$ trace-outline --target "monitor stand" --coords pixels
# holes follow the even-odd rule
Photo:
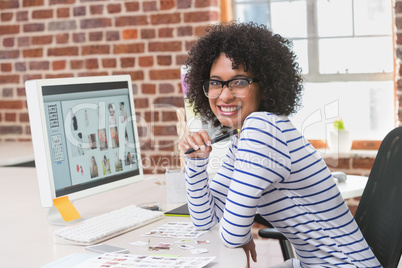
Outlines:
[[[85,219],[81,218],[67,222],[65,222],[63,218],[57,208],[53,206],[54,207],[50,207],[48,211],[48,222],[52,225],[65,226],[74,224],[84,220]]]

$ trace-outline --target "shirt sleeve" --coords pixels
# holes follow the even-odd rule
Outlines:
[[[275,120],[279,120],[277,116],[268,116],[263,113],[253,113],[246,119],[241,132],[237,153],[235,154],[234,169],[233,176],[230,184],[223,216],[220,227],[221,239],[226,246],[231,247],[237,247],[245,244],[252,239],[251,229],[260,198],[264,190],[273,183],[285,180],[290,174],[290,156],[285,137]]]

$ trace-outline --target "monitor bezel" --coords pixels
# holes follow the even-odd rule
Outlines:
[[[75,77],[29,80],[25,82],[28,108],[30,120],[32,140],[33,144],[37,177],[41,202],[42,207],[53,207],[53,200],[60,196],[56,196],[56,192],[50,154],[50,146],[48,140],[48,133],[46,125],[45,107],[42,88],[47,86],[59,86],[75,84],[92,84],[108,82],[127,82],[131,114],[134,118],[136,116],[134,103],[134,99],[130,75],[114,75],[110,76]],[[143,171],[141,157],[140,145],[136,120],[129,120],[133,125],[135,143],[135,147],[137,154],[139,171],[137,175],[128,177],[92,187],[88,189],[83,189],[76,192],[66,194],[71,202],[73,201],[118,188],[132,184],[143,180]]]

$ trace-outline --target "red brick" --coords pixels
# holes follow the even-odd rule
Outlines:
[[[169,152],[173,152],[175,149],[175,145],[176,147],[177,141],[175,140],[162,140],[158,142],[158,145],[157,149],[160,150]]]
[[[173,24],[180,23],[180,14],[178,13],[174,13],[170,14],[161,14],[151,15],[151,23],[155,25],[164,24]]]
[[[29,122],[29,117],[28,113],[25,113],[23,112],[19,114],[19,121],[22,122]]]
[[[18,71],[25,72],[27,70],[26,66],[26,62],[16,62],[15,65],[15,70]]]
[[[177,116],[176,112],[167,111],[163,111],[165,112],[162,112],[162,121],[164,122],[173,121],[177,121]],[[184,100],[181,97],[182,101]]]
[[[23,101],[19,100],[0,100],[0,109],[22,109],[23,107]]]
[[[127,11],[139,11],[139,2],[137,1],[133,2],[125,2],[124,4]]]
[[[196,8],[209,7],[213,7],[213,6],[217,7],[218,5],[218,4],[217,0],[196,0],[195,2],[195,6]]]
[[[126,29],[122,31],[122,38],[126,40],[129,39],[138,39],[138,33],[137,29]]]
[[[0,126],[0,135],[4,135],[17,134],[22,134],[22,127],[20,126]]]
[[[86,41],[86,37],[85,33],[73,33],[72,38],[74,43],[84,43]]]
[[[197,11],[199,12],[194,12],[184,13],[184,21],[185,23],[194,22],[200,22],[217,21],[219,18],[219,13],[215,11]]]
[[[180,70],[176,69],[166,69],[164,70],[151,70],[150,73],[150,79],[160,80],[179,79],[180,79]]]
[[[31,24],[27,24],[23,25],[23,31],[26,32],[35,32],[44,31],[44,24],[42,23],[29,23]]]
[[[41,6],[44,6],[44,0],[25,0],[21,1],[23,2],[23,7]]]
[[[191,7],[192,0],[180,0],[182,1],[178,1],[177,6],[178,9],[187,9]]]
[[[34,10],[32,13],[32,18],[35,19],[46,19],[53,18],[53,10],[51,9],[47,9],[45,10]]]
[[[154,134],[159,136],[163,136],[167,135],[172,136],[177,136],[177,131],[176,126],[168,125],[170,126],[154,126]]]
[[[1,13],[1,21],[4,22],[12,20],[14,14],[10,12],[3,12],[5,13]]]
[[[86,69],[97,69],[99,68],[98,64],[98,60],[96,59],[86,59],[85,61],[85,65]]]
[[[134,105],[136,109],[144,108],[148,108],[149,106],[149,102],[147,98],[136,98],[134,101]]]
[[[3,38],[3,46],[6,47],[13,47],[15,43],[14,40],[14,38],[12,37],[8,38]],[[1,27],[0,29],[0,34],[1,32]]]
[[[110,54],[110,46],[108,45],[91,45],[89,46],[83,46],[82,49],[82,55],[86,55],[103,54]]]
[[[72,70],[73,69],[82,69],[84,65],[84,61],[82,60],[71,60],[70,65]]]
[[[90,12],[92,15],[96,15],[103,14],[103,10],[104,6],[102,5],[93,5],[91,6],[90,7]]]
[[[145,45],[142,43],[134,43],[130,44],[124,44],[114,45],[113,52],[114,54],[131,53],[143,53],[145,50]]]
[[[119,31],[110,31],[106,32],[106,40],[109,41],[115,41],[120,40],[120,35]]]
[[[202,36],[206,34],[206,28],[209,26],[207,25],[203,26],[199,26],[195,27],[195,31],[194,32],[196,36]]]
[[[165,56],[157,56],[157,61],[158,65],[165,66],[171,65],[172,63],[172,57],[169,55]]]
[[[66,18],[70,17],[70,9],[68,8],[58,8],[56,12],[57,14],[57,18]]]
[[[14,93],[14,92],[13,88],[4,88],[2,93],[2,97],[9,98],[13,97]]]
[[[0,84],[19,84],[19,75],[0,75]]]
[[[49,70],[49,62],[47,61],[34,61],[29,63],[29,69],[32,70]]]
[[[76,0],[50,0],[49,3],[50,5],[65,4],[72,4],[76,3]]]
[[[67,34],[59,34],[57,35],[56,36],[56,40],[57,44],[62,44],[67,43],[69,39],[69,35]]]
[[[154,29],[142,29],[141,32],[141,38],[144,39],[152,39],[156,37],[156,34]]]
[[[181,97],[158,97],[154,100],[154,104],[167,105],[165,104],[171,105],[175,107],[184,107],[184,104],[183,97],[179,96]]]
[[[55,70],[62,70],[66,68],[66,61],[64,60],[60,60],[52,62],[52,69]]]
[[[103,32],[90,32],[89,35],[89,41],[101,41],[103,38]]]
[[[152,84],[144,84],[141,86],[141,90],[143,94],[155,94],[156,92],[156,85]]]
[[[177,28],[177,32],[178,36],[192,36],[193,34],[193,28],[190,26],[182,26],[184,27],[179,27]]]
[[[152,122],[150,123],[157,122],[159,121],[159,112],[145,112],[145,118],[146,122]]]
[[[181,41],[170,41],[168,42],[150,42],[148,46],[149,51],[152,52],[168,52],[181,51],[182,49]]]
[[[152,11],[157,11],[157,5],[156,1],[150,1],[146,2],[143,2],[143,9],[145,12]]]
[[[111,19],[107,18],[94,18],[92,19],[85,19],[81,20],[80,25],[81,29],[98,28],[104,28],[112,26],[112,24]]]
[[[108,13],[112,14],[116,13],[120,13],[121,11],[121,5],[119,4],[109,4],[107,7]]]
[[[94,76],[105,76],[109,74],[106,72],[98,71],[100,72],[83,72],[78,74],[79,77]]]
[[[16,113],[5,113],[5,121],[8,122],[15,122],[16,120]]]
[[[70,73],[58,73],[56,74],[46,74],[45,77],[46,79],[53,78],[65,78],[72,77],[74,76]]]
[[[27,36],[21,36],[23,37],[18,37],[17,39],[18,47],[24,47],[29,46],[29,37]]]
[[[56,48],[49,48],[48,51],[48,56],[76,56],[80,53],[78,53],[78,48],[76,47],[58,47]]]
[[[175,29],[171,28],[160,28],[158,31],[159,38],[168,38],[166,37],[170,38],[173,37],[173,30]]]
[[[3,35],[14,34],[18,34],[20,32],[19,25],[0,25],[0,36]]]
[[[105,68],[112,68],[116,67],[117,63],[116,65],[116,59],[112,58],[113,59],[102,59],[102,66]]]
[[[176,55],[176,63],[179,65],[185,64],[184,63],[188,56],[187,54],[183,55]]]
[[[139,58],[139,66],[144,67],[149,67],[153,66],[154,62],[153,61],[153,56],[143,56]]]
[[[174,92],[174,87],[170,84],[164,83],[159,85],[159,92],[163,94],[172,93]]]
[[[77,28],[76,21],[72,20],[61,20],[57,21],[50,21],[48,25],[48,30],[51,31],[59,31],[76,30]]]
[[[24,58],[37,57],[43,57],[43,50],[42,48],[39,48],[35,49],[28,49],[21,51],[23,52],[23,56]]]
[[[19,8],[19,0],[9,0],[7,1],[0,1],[0,10],[10,9],[15,8]]]
[[[34,45],[40,45],[51,44],[53,40],[53,36],[51,35],[47,35],[43,36],[33,36],[31,39],[31,43]]]
[[[132,57],[124,57],[120,59],[121,68],[125,68],[134,67],[135,59]]]
[[[133,81],[144,80],[144,72],[142,71],[133,71],[128,73],[131,77],[131,78]],[[127,74],[127,72],[123,72],[121,73],[115,72],[116,76],[118,74]]]
[[[1,66],[0,70],[2,71],[0,72],[10,72],[12,69],[12,64],[10,63],[2,63]]]
[[[139,16],[125,16],[117,17],[115,21],[116,26],[119,27],[128,26],[132,26],[147,25],[148,23],[147,16],[143,15]]]
[[[160,9],[162,10],[166,10],[173,9],[175,6],[175,1],[173,0],[160,0]]]
[[[26,11],[20,11],[16,13],[16,18],[17,22],[29,21],[28,20],[28,12]]]
[[[85,16],[86,14],[86,7],[84,6],[77,6],[73,8],[73,16],[77,17],[81,16]]]

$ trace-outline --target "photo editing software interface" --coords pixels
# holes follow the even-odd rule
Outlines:
[[[53,181],[48,184],[53,185],[55,198],[80,192],[90,191],[99,186],[103,187],[103,191],[112,189],[123,184],[118,183],[128,178],[141,177],[142,173],[140,165],[141,158],[139,154],[138,135],[135,122],[135,117],[131,91],[130,79],[98,82],[93,78],[91,83],[74,82],[73,78],[70,83],[55,84],[49,83],[39,86],[35,86],[37,90],[42,91],[36,96],[41,96],[43,103],[42,126],[30,126],[36,131],[42,131],[48,134],[43,134],[44,143],[48,142],[48,155],[45,155],[47,168]],[[41,181],[46,178],[38,178],[41,189]],[[34,148],[36,142],[33,136]],[[27,93],[29,106],[30,98]],[[28,85],[26,90],[31,90]]]

